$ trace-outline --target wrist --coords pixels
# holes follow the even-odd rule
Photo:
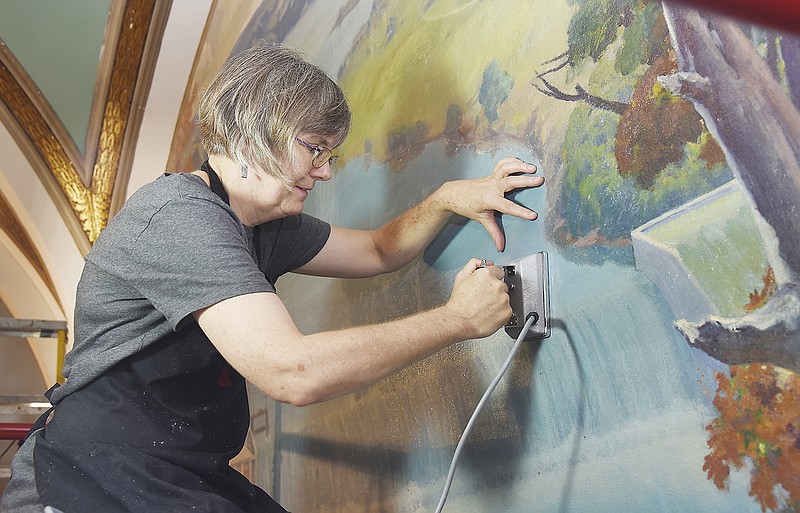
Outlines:
[[[446,303],[437,309],[441,317],[450,328],[454,338],[454,342],[475,338],[475,329],[473,325],[473,320],[466,310],[451,300]]]
[[[430,197],[431,200],[435,205],[437,209],[444,213],[450,214],[455,212],[455,204],[452,193],[453,187],[453,182],[449,181],[443,183]]]

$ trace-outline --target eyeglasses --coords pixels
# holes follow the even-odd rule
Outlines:
[[[308,143],[296,137],[295,140],[313,152],[312,163],[313,167],[320,168],[324,166],[326,162],[331,165],[335,164],[339,157],[332,154],[332,150],[326,147]]]

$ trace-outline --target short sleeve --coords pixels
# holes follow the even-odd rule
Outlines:
[[[263,224],[254,228],[252,235],[254,248],[259,267],[272,285],[282,275],[303,266],[315,257],[322,249],[330,236],[331,228],[329,224],[312,216],[302,214],[291,216]]]
[[[174,328],[189,314],[228,298],[249,293],[274,291],[257,266],[249,250],[244,228],[225,205],[207,198],[181,196],[168,200],[144,222],[132,225],[139,233],[126,233],[124,228],[112,231],[118,240],[106,240],[104,246],[93,248],[92,257],[105,263],[167,318]]]

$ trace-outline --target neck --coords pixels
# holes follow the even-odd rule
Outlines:
[[[216,173],[229,196],[229,205],[244,225],[249,226],[254,226],[276,218],[285,217],[282,213],[263,204],[256,203],[257,195],[254,195],[254,188],[259,189],[263,187],[263,176],[251,167],[246,177],[242,175],[241,167],[231,159],[221,155],[211,154],[208,158],[209,164]]]

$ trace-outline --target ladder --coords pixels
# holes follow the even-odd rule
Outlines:
[[[30,320],[0,317],[0,336],[9,337],[18,337],[55,338],[57,345],[57,361],[56,378],[59,384],[64,382],[63,371],[63,364],[66,351],[67,333],[67,325],[66,321]],[[38,416],[45,412],[51,406],[42,395],[0,395],[0,418],[14,417],[34,415]],[[23,440],[30,429],[32,423],[18,422],[0,422],[0,440]],[[10,478],[10,468],[6,466],[0,466],[0,478]]]

